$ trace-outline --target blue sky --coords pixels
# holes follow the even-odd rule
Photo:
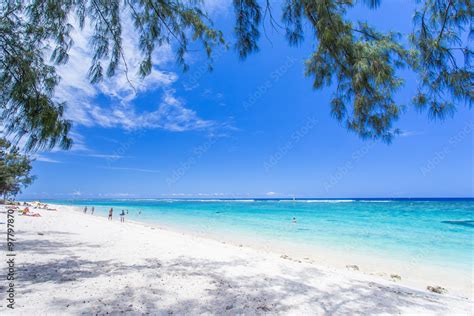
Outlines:
[[[205,71],[205,59],[199,54],[189,55],[190,71],[184,74],[174,65],[172,48],[164,47],[156,53],[156,64],[151,76],[144,81],[131,74],[137,92],[132,90],[122,74],[97,86],[90,86],[85,77],[90,55],[84,34],[76,34],[76,46],[71,53],[71,62],[59,70],[64,79],[56,95],[68,102],[68,117],[74,121],[75,147],[67,152],[57,150],[39,153],[33,167],[38,180],[22,194],[23,198],[204,197],[473,197],[473,139],[474,119],[472,111],[461,104],[453,118],[442,122],[429,120],[426,114],[414,111],[410,106],[396,125],[404,132],[390,144],[362,140],[339,124],[329,113],[330,88],[316,91],[312,90],[312,79],[304,76],[304,61],[315,46],[309,31],[301,47],[289,47],[282,34],[268,29],[268,39],[262,34],[259,53],[251,55],[246,61],[240,61],[235,51],[219,51],[215,57],[213,73]],[[366,20],[384,30],[393,30],[405,33],[411,31],[412,1],[384,1],[380,9],[372,12],[361,6],[350,13],[354,18]],[[212,16],[232,43],[232,8],[221,1],[208,5]],[[416,87],[416,79],[409,73],[402,73],[407,83],[397,96],[397,101],[408,105]],[[137,65],[139,54],[132,41],[124,41],[129,66]]]

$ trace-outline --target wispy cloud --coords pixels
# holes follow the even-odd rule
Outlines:
[[[407,137],[416,136],[424,134],[424,132],[422,131],[411,131],[405,130],[407,131],[401,131],[399,135],[399,136],[403,137]]]
[[[142,55],[139,49],[138,37],[126,11],[122,14],[123,24],[123,50],[128,69],[126,74],[123,64],[118,70],[115,76],[95,85],[90,84],[88,78],[88,66],[91,62],[92,54],[88,44],[88,39],[92,33],[91,27],[86,25],[85,29],[81,32],[77,26],[72,34],[75,43],[70,52],[69,62],[65,65],[57,68],[62,80],[56,91],[56,96],[59,100],[67,102],[66,117],[72,120],[75,124],[89,127],[98,126],[106,128],[117,127],[127,129],[156,128],[179,132],[184,131],[212,128],[216,123],[199,117],[196,112],[186,107],[184,102],[175,96],[175,90],[171,87],[178,79],[177,73],[161,70],[166,64],[174,60],[174,55],[172,49],[169,45],[164,45],[158,48],[154,55],[155,64],[150,75],[143,79],[137,74]],[[160,100],[139,107],[135,105],[136,98],[150,92],[163,94]],[[217,5],[211,3],[211,8]]]
[[[85,141],[84,137],[76,131],[71,131],[69,134],[73,141],[73,144],[72,151],[88,151],[89,149],[86,144]]]
[[[61,161],[47,157],[42,155],[37,154],[33,156],[33,159],[36,161],[50,163],[61,163]]]
[[[124,158],[124,156],[112,154],[105,154],[92,153],[88,154],[83,154],[79,156],[82,156],[94,158],[110,159],[114,159],[115,160]]]
[[[99,197],[108,198],[130,198],[137,197],[137,195],[136,194],[126,193],[99,193],[98,195]]]
[[[104,167],[98,167],[102,169],[115,170],[129,171],[136,172],[155,173],[160,173],[160,171],[158,170],[148,169],[138,168],[120,167],[111,167],[108,166]]]

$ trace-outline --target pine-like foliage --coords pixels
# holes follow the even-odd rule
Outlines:
[[[413,32],[406,37],[394,32],[382,32],[366,24],[348,19],[348,11],[356,5],[364,5],[374,10],[383,5],[383,0],[365,0],[358,2],[351,0],[283,0],[282,5],[282,19],[289,45],[298,45],[308,36],[316,49],[306,62],[306,74],[314,79],[313,86],[318,89],[335,84],[330,110],[335,118],[345,123],[348,129],[365,138],[380,138],[389,142],[397,132],[393,125],[405,107],[395,101],[396,93],[404,83],[398,72],[404,67],[417,73],[419,86],[412,103],[420,110],[427,109],[430,117],[442,118],[454,112],[457,106],[465,104],[471,108],[473,97],[473,69],[470,61],[472,56],[473,14],[470,0],[419,0],[414,17]],[[27,149],[61,146],[67,149],[72,145],[68,133],[72,124],[63,118],[64,106],[52,97],[59,80],[54,66],[68,61],[68,52],[73,43],[69,35],[72,27],[68,22],[73,14],[77,17],[81,28],[87,23],[91,23],[93,34],[91,39],[93,58],[89,71],[91,83],[97,83],[106,76],[113,76],[120,64],[127,69],[122,47],[122,12],[130,14],[137,32],[143,57],[139,70],[141,77],[150,74],[153,64],[152,55],[157,47],[171,43],[176,51],[176,61],[187,70],[185,58],[190,42],[200,42],[211,62],[213,49],[217,45],[226,45],[221,32],[214,29],[199,0],[32,0],[28,1],[3,1],[0,5],[0,81],[2,92],[0,99],[0,123],[6,131],[18,137],[27,136]],[[275,22],[269,0],[234,0],[236,48],[241,59],[257,51],[261,25],[266,16]],[[51,58],[53,66],[48,65],[43,56],[51,42],[55,45]],[[305,25],[309,25],[310,35],[304,34]]]
[[[306,63],[306,74],[314,78],[313,86],[317,89],[331,85],[334,80],[336,87],[331,104],[331,112],[340,121],[345,123],[348,129],[353,131],[365,138],[381,138],[388,142],[400,131],[392,127],[405,107],[395,101],[396,92],[405,83],[397,74],[397,70],[404,68],[410,69],[418,75],[419,81],[418,93],[413,99],[413,104],[419,109],[428,108],[431,117],[442,118],[452,113],[458,105],[466,104],[471,108],[473,97],[473,70],[470,60],[473,54],[471,39],[474,30],[472,23],[472,8],[470,0],[421,0],[415,13],[413,32],[406,38],[395,32],[381,33],[366,23],[354,22],[347,18],[347,12],[357,4],[351,0],[285,0],[283,15],[289,44],[297,44],[304,39],[302,24],[306,20],[312,25],[316,50]],[[367,6],[374,9],[383,4],[383,0],[363,0]]]
[[[32,168],[31,163],[31,159],[26,155],[21,154],[19,148],[11,145],[11,143],[4,138],[0,138],[0,197],[1,195],[5,201],[8,196],[15,196],[22,191],[21,189],[29,185],[34,181],[35,177],[30,175],[30,172]]]
[[[78,19],[80,28],[84,28],[86,21],[92,25],[93,33],[90,42],[94,53],[89,73],[91,83],[97,83],[107,76],[113,76],[120,64],[127,68],[122,46],[122,27],[121,12],[125,10],[130,14],[139,36],[140,47],[144,57],[139,68],[139,74],[143,77],[151,73],[153,63],[152,56],[155,48],[168,43],[175,43],[177,61],[185,71],[188,67],[184,59],[190,41],[201,42],[210,60],[213,46],[225,44],[221,32],[212,28],[212,24],[200,7],[201,1],[145,0],[47,0],[13,1],[7,0],[0,3],[0,83],[1,87],[0,108],[0,127],[18,139],[24,136],[27,138],[26,149],[52,148],[57,145],[65,149],[71,148],[72,140],[67,136],[72,124],[63,118],[65,104],[54,99],[54,90],[60,79],[55,71],[55,65],[67,63],[69,50],[73,44],[70,34],[73,27],[69,22],[73,15]],[[45,52],[51,50],[50,45],[54,45],[50,60],[44,60]]]

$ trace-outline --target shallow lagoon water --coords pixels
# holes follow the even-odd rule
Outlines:
[[[184,200],[159,199],[116,199],[112,200],[51,200],[46,202],[84,207],[95,206],[96,214],[106,216],[109,208],[114,207],[114,216],[118,217],[122,209],[128,209],[127,219],[137,221],[161,225],[176,229],[214,236],[228,236],[233,240],[253,240],[258,243],[270,243],[290,246],[320,249],[328,248],[345,253],[372,255],[400,261],[409,261],[433,266],[450,268],[472,273],[474,256],[474,199],[432,199],[404,200],[398,199],[354,200],[319,200],[315,199],[287,200]],[[292,217],[296,217],[296,223],[292,223]]]

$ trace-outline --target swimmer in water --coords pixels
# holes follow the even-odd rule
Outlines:
[[[297,222],[296,217],[293,217],[292,219],[292,223],[296,223]]]

